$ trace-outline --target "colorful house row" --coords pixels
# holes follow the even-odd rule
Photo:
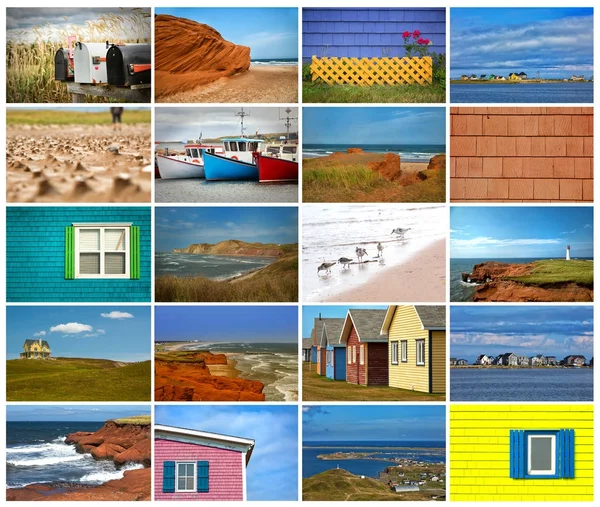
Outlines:
[[[444,306],[402,306],[392,305],[385,310],[363,309],[349,309],[345,318],[315,318],[313,330],[313,347],[316,353],[317,373],[335,380],[344,380],[354,384],[376,386],[381,385],[423,392],[441,394],[445,393],[446,379],[446,339]]]

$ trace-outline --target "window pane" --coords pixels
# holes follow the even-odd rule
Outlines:
[[[183,476],[185,475],[186,465],[187,464],[179,463],[178,466],[178,476]]]
[[[100,274],[100,253],[81,253],[79,257],[79,274]]]
[[[186,480],[185,478],[179,477],[178,480],[178,485],[177,489],[180,490],[185,490]]]
[[[546,471],[552,469],[552,437],[548,436],[549,437],[533,437],[530,439],[531,451],[531,471]]]
[[[105,253],[105,275],[121,274],[125,274],[125,253]]]
[[[125,237],[126,229],[105,229],[104,234],[104,247],[105,251],[125,251],[125,246],[126,244]]]
[[[193,477],[188,477],[186,480],[186,490],[193,490],[194,486],[194,481]]]
[[[79,245],[80,251],[100,251],[100,229],[79,229]]]

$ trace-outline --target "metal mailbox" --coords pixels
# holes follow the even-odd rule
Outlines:
[[[106,55],[110,43],[88,43],[76,42],[74,50],[74,78],[75,82],[79,83],[98,84],[107,83]]]
[[[151,49],[150,44],[128,44],[126,45],[112,45],[108,50],[106,57],[106,63],[108,83],[112,85],[129,87],[133,85],[148,84],[151,82]]]

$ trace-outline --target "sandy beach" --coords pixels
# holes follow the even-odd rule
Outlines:
[[[328,302],[388,302],[392,301],[405,302],[443,302],[446,298],[446,273],[445,258],[446,244],[445,240],[439,240],[423,250],[417,255],[396,266],[387,268],[357,288],[334,295],[327,299]]]
[[[211,375],[223,377],[233,378],[237,378],[240,372],[236,368],[237,361],[228,357],[227,360],[227,365],[223,365],[211,364],[207,365],[208,368]]]
[[[194,89],[183,92],[167,95],[161,94],[160,89],[156,90],[156,102],[191,103],[296,103],[298,99],[298,66],[291,65],[289,66],[251,66],[248,71],[229,77],[223,77],[211,83],[199,86]]]
[[[152,166],[151,161],[151,124],[124,125],[117,132],[109,125],[7,125],[7,154],[6,158],[7,172],[7,202],[149,202],[151,197]]]

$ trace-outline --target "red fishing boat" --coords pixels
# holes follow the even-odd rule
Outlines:
[[[258,169],[259,182],[273,182],[298,181],[298,162],[287,158],[281,158],[270,155],[267,155],[263,152],[254,152],[254,161]]]

